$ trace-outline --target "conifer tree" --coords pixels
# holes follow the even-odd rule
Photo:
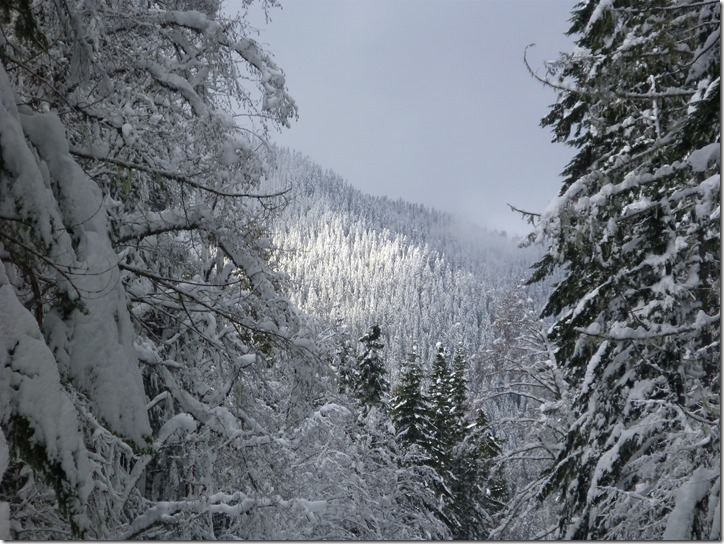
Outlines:
[[[468,409],[468,388],[466,374],[466,369],[467,361],[463,351],[463,347],[461,343],[457,345],[454,353],[453,364],[450,370],[449,387],[449,394],[453,424],[454,441],[460,441],[464,437],[465,429],[465,422]]]
[[[484,412],[480,410],[477,418],[464,428],[464,434],[451,450],[452,458],[450,486],[452,498],[449,509],[453,513],[450,517],[457,522],[453,530],[455,539],[472,540],[488,539],[491,530],[494,526],[494,515],[502,509],[506,493],[506,487],[502,473],[496,464],[501,454],[501,448],[492,435]]]
[[[394,391],[391,403],[391,414],[399,440],[407,446],[418,445],[426,452],[430,451],[434,435],[430,421],[431,413],[429,402],[422,388],[423,376],[416,345],[410,351],[402,373],[401,380]]]
[[[389,388],[389,384],[386,378],[386,369],[380,352],[384,347],[380,340],[381,332],[379,326],[375,324],[370,328],[369,332],[358,340],[363,346],[363,350],[358,359],[358,366],[356,370],[354,390],[357,397],[365,410],[375,407],[383,407]]]
[[[539,496],[558,494],[563,510],[555,537],[581,539],[719,538],[720,441],[719,436],[720,374],[720,110],[720,5],[718,1],[654,0],[639,3],[582,1],[574,8],[570,33],[578,35],[576,52],[549,66],[549,75],[538,78],[559,90],[559,100],[542,123],[554,129],[555,138],[580,150],[565,170],[562,192],[541,216],[533,238],[551,243],[547,255],[538,263],[534,281],[561,270],[563,275],[542,314],[557,319],[549,335],[575,389],[570,426],[562,448],[548,474]]]
[[[450,418],[450,462],[448,480],[448,486],[451,495],[449,509],[451,519],[455,520],[453,531],[455,538],[469,540],[487,539],[493,524],[493,515],[500,510],[505,491],[505,486],[500,471],[493,468],[502,451],[490,433],[487,418],[482,410],[478,410],[478,417],[473,419],[469,411],[466,372],[467,360],[463,352],[462,345],[457,345],[448,381],[448,396],[451,409]]]
[[[431,449],[431,453],[435,467],[444,476],[450,464],[450,451],[453,444],[454,435],[453,430],[452,405],[450,395],[450,371],[446,358],[445,349],[442,343],[438,342],[436,346],[436,355],[433,363],[429,395],[431,406],[431,421],[434,432],[434,439]]]
[[[354,386],[355,355],[354,350],[351,344],[351,339],[348,330],[341,317],[336,317],[334,325],[334,332],[335,342],[333,350],[334,354],[334,365],[337,376],[338,392],[342,394],[350,393]]]

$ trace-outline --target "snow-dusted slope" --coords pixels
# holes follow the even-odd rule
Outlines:
[[[261,187],[268,192],[287,190],[288,206],[271,221],[273,237],[282,250],[278,255],[280,267],[292,277],[291,297],[304,309],[332,322],[340,320],[350,327],[355,338],[372,323],[380,323],[385,339],[388,364],[394,371],[413,343],[418,343],[423,362],[432,360],[435,343],[441,341],[449,346],[462,342],[468,354],[477,351],[484,342],[501,293],[528,276],[528,267],[536,257],[533,251],[520,249],[515,240],[417,204],[366,195],[352,187],[333,172],[327,171],[300,154],[286,150],[279,150],[276,174]],[[542,290],[538,286],[531,296],[542,300]]]

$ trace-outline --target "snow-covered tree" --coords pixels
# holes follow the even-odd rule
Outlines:
[[[498,464],[501,452],[500,446],[492,435],[485,414],[480,410],[477,417],[467,425],[459,440],[451,449],[451,466],[448,486],[450,490],[451,497],[448,509],[450,519],[454,521],[453,536],[460,540],[484,540],[490,538],[490,531],[495,525],[495,517],[505,503],[507,491],[502,472]]]
[[[569,422],[570,391],[563,370],[557,362],[554,345],[546,338],[547,324],[539,319],[530,299],[526,295],[522,285],[500,300],[492,327],[492,338],[489,346],[474,358],[471,379],[474,391],[474,404],[492,417],[486,423],[502,440],[501,449],[494,467],[504,475],[507,499],[505,507],[500,513],[490,538],[522,539],[546,536],[552,531],[551,526],[558,521],[558,505],[552,497],[541,502],[537,495],[544,471],[550,466],[562,449]]]
[[[446,394],[450,411],[447,424],[449,439],[448,453],[449,461],[445,473],[449,495],[447,511],[455,539],[474,540],[487,539],[493,524],[493,516],[500,508],[505,490],[501,477],[501,471],[495,468],[496,461],[500,454],[500,449],[492,436],[484,411],[478,410],[477,418],[472,412],[468,401],[467,370],[467,358],[463,351],[463,347],[459,343],[454,352],[453,363],[450,367],[446,385]]]
[[[468,362],[463,350],[462,344],[458,344],[455,349],[452,364],[450,369],[449,386],[449,394],[451,409],[451,415],[453,420],[454,441],[460,441],[464,435],[466,426],[466,419],[470,411],[468,399],[467,366]]]
[[[290,203],[278,213],[270,215],[271,238],[283,249],[275,253],[276,263],[293,279],[290,298],[303,309],[332,324],[341,315],[355,337],[365,334],[371,322],[381,327],[388,362],[404,361],[413,341],[418,342],[418,353],[423,361],[433,360],[437,338],[450,338],[462,341],[466,352],[475,353],[487,340],[493,303],[513,281],[525,279],[528,267],[543,253],[536,247],[520,250],[514,240],[464,222],[448,214],[397,199],[363,194],[337,175],[297,152],[280,148],[275,162],[278,168],[261,182],[263,191],[273,193],[284,192]],[[396,382],[401,365],[389,364],[389,377]],[[546,285],[531,288],[541,299],[548,295]]]
[[[572,418],[563,447],[550,468],[539,495],[558,495],[563,508],[556,537],[583,539],[719,538],[720,470],[719,406],[720,390],[720,5],[718,1],[658,0],[632,4],[614,1],[582,1],[573,10],[571,33],[578,35],[576,51],[549,65],[548,73],[536,77],[558,89],[560,99],[542,123],[553,128],[556,139],[579,149],[567,168],[561,193],[540,217],[532,239],[550,243],[548,254],[538,263],[534,281],[558,270],[564,274],[543,312],[556,320],[549,336],[573,389]]]
[[[367,333],[358,340],[362,345],[362,351],[359,355],[354,380],[354,391],[355,395],[365,410],[375,407],[380,408],[386,405],[389,388],[389,384],[386,378],[387,373],[381,351],[385,347],[380,341],[381,332],[378,325],[373,325]]]
[[[328,374],[314,344],[314,331],[280,293],[284,279],[267,264],[272,247],[261,226],[273,199],[254,190],[265,164],[264,135],[268,129],[286,125],[296,112],[281,72],[268,55],[248,34],[244,20],[222,20],[214,0],[189,11],[183,2],[118,2],[19,3],[37,24],[38,40],[19,35],[17,10],[4,11],[0,77],[0,253],[4,268],[3,345],[0,373],[1,423],[10,454],[4,469],[1,503],[9,503],[10,535],[20,538],[171,538],[272,537],[281,512],[287,512],[286,535],[300,535],[316,506],[308,499],[320,490],[291,486],[290,437],[309,418]]]
[[[420,365],[415,344],[413,346],[401,371],[400,383],[395,387],[390,403],[392,420],[395,426],[397,439],[404,445],[419,445],[423,451],[429,452],[434,438],[434,431],[432,427],[430,403],[423,389],[424,374]]]
[[[451,372],[447,362],[445,348],[439,341],[436,346],[436,353],[431,370],[429,391],[428,395],[430,400],[431,412],[431,421],[434,432],[434,439],[431,450],[434,465],[444,478],[451,462],[450,455],[455,438],[455,422],[452,411],[452,400],[450,396],[450,389]]]

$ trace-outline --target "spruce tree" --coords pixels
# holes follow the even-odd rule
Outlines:
[[[448,469],[448,488],[450,492],[449,517],[456,522],[452,529],[455,539],[475,540],[486,539],[493,525],[493,515],[501,509],[505,488],[500,471],[494,469],[494,465],[500,456],[501,450],[491,434],[485,414],[481,409],[476,420],[471,417],[468,404],[468,388],[466,376],[467,361],[461,345],[457,345],[447,384],[450,409],[450,463]]]
[[[654,0],[635,3],[581,1],[573,11],[571,34],[578,34],[576,54],[562,56],[541,79],[559,90],[559,100],[542,123],[553,128],[555,138],[580,150],[565,170],[562,192],[541,217],[532,238],[551,243],[532,280],[537,280],[559,271],[563,274],[542,314],[557,319],[549,336],[576,392],[570,426],[562,450],[547,475],[540,496],[557,494],[563,507],[556,538],[595,539],[721,538],[718,519],[720,476],[719,406],[720,386],[720,181],[719,106],[720,72],[720,2]]]
[[[405,364],[400,382],[395,389],[391,402],[391,413],[398,439],[406,446],[418,445],[426,452],[430,451],[434,435],[430,419],[431,413],[429,401],[422,388],[423,374],[419,362],[419,357],[417,353],[417,346],[413,346]]]
[[[481,540],[489,538],[491,529],[495,526],[494,515],[502,509],[506,495],[506,485],[501,471],[497,466],[501,453],[501,448],[492,435],[484,412],[480,410],[477,418],[464,428],[464,434],[452,450],[452,460],[450,484],[452,499],[450,505],[451,517],[457,522],[453,530],[455,539],[470,540]]]
[[[386,369],[380,352],[385,347],[380,341],[381,332],[379,326],[374,324],[366,334],[358,340],[363,346],[362,352],[358,359],[358,364],[355,375],[354,391],[356,396],[366,411],[373,407],[383,407],[389,388],[389,384],[386,379]]]
[[[449,387],[449,395],[453,425],[452,430],[454,434],[454,441],[460,441],[464,436],[466,423],[465,422],[468,409],[468,387],[466,373],[467,360],[463,352],[462,343],[457,345],[454,353],[453,364],[450,370]]]
[[[434,432],[434,439],[431,449],[434,464],[443,477],[450,465],[450,451],[453,444],[454,434],[453,429],[452,406],[450,395],[450,372],[443,344],[438,342],[436,346],[436,354],[433,364],[429,394],[431,405],[431,421]]]

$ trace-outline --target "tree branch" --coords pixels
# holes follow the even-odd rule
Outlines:
[[[221,197],[238,198],[254,198],[260,200],[283,196],[287,194],[291,189],[287,189],[276,193],[265,194],[226,192],[201,184],[182,174],[160,170],[129,161],[108,157],[98,157],[74,147],[70,152],[73,155],[87,159],[99,161],[134,169],[151,174],[157,175],[213,194]]]

